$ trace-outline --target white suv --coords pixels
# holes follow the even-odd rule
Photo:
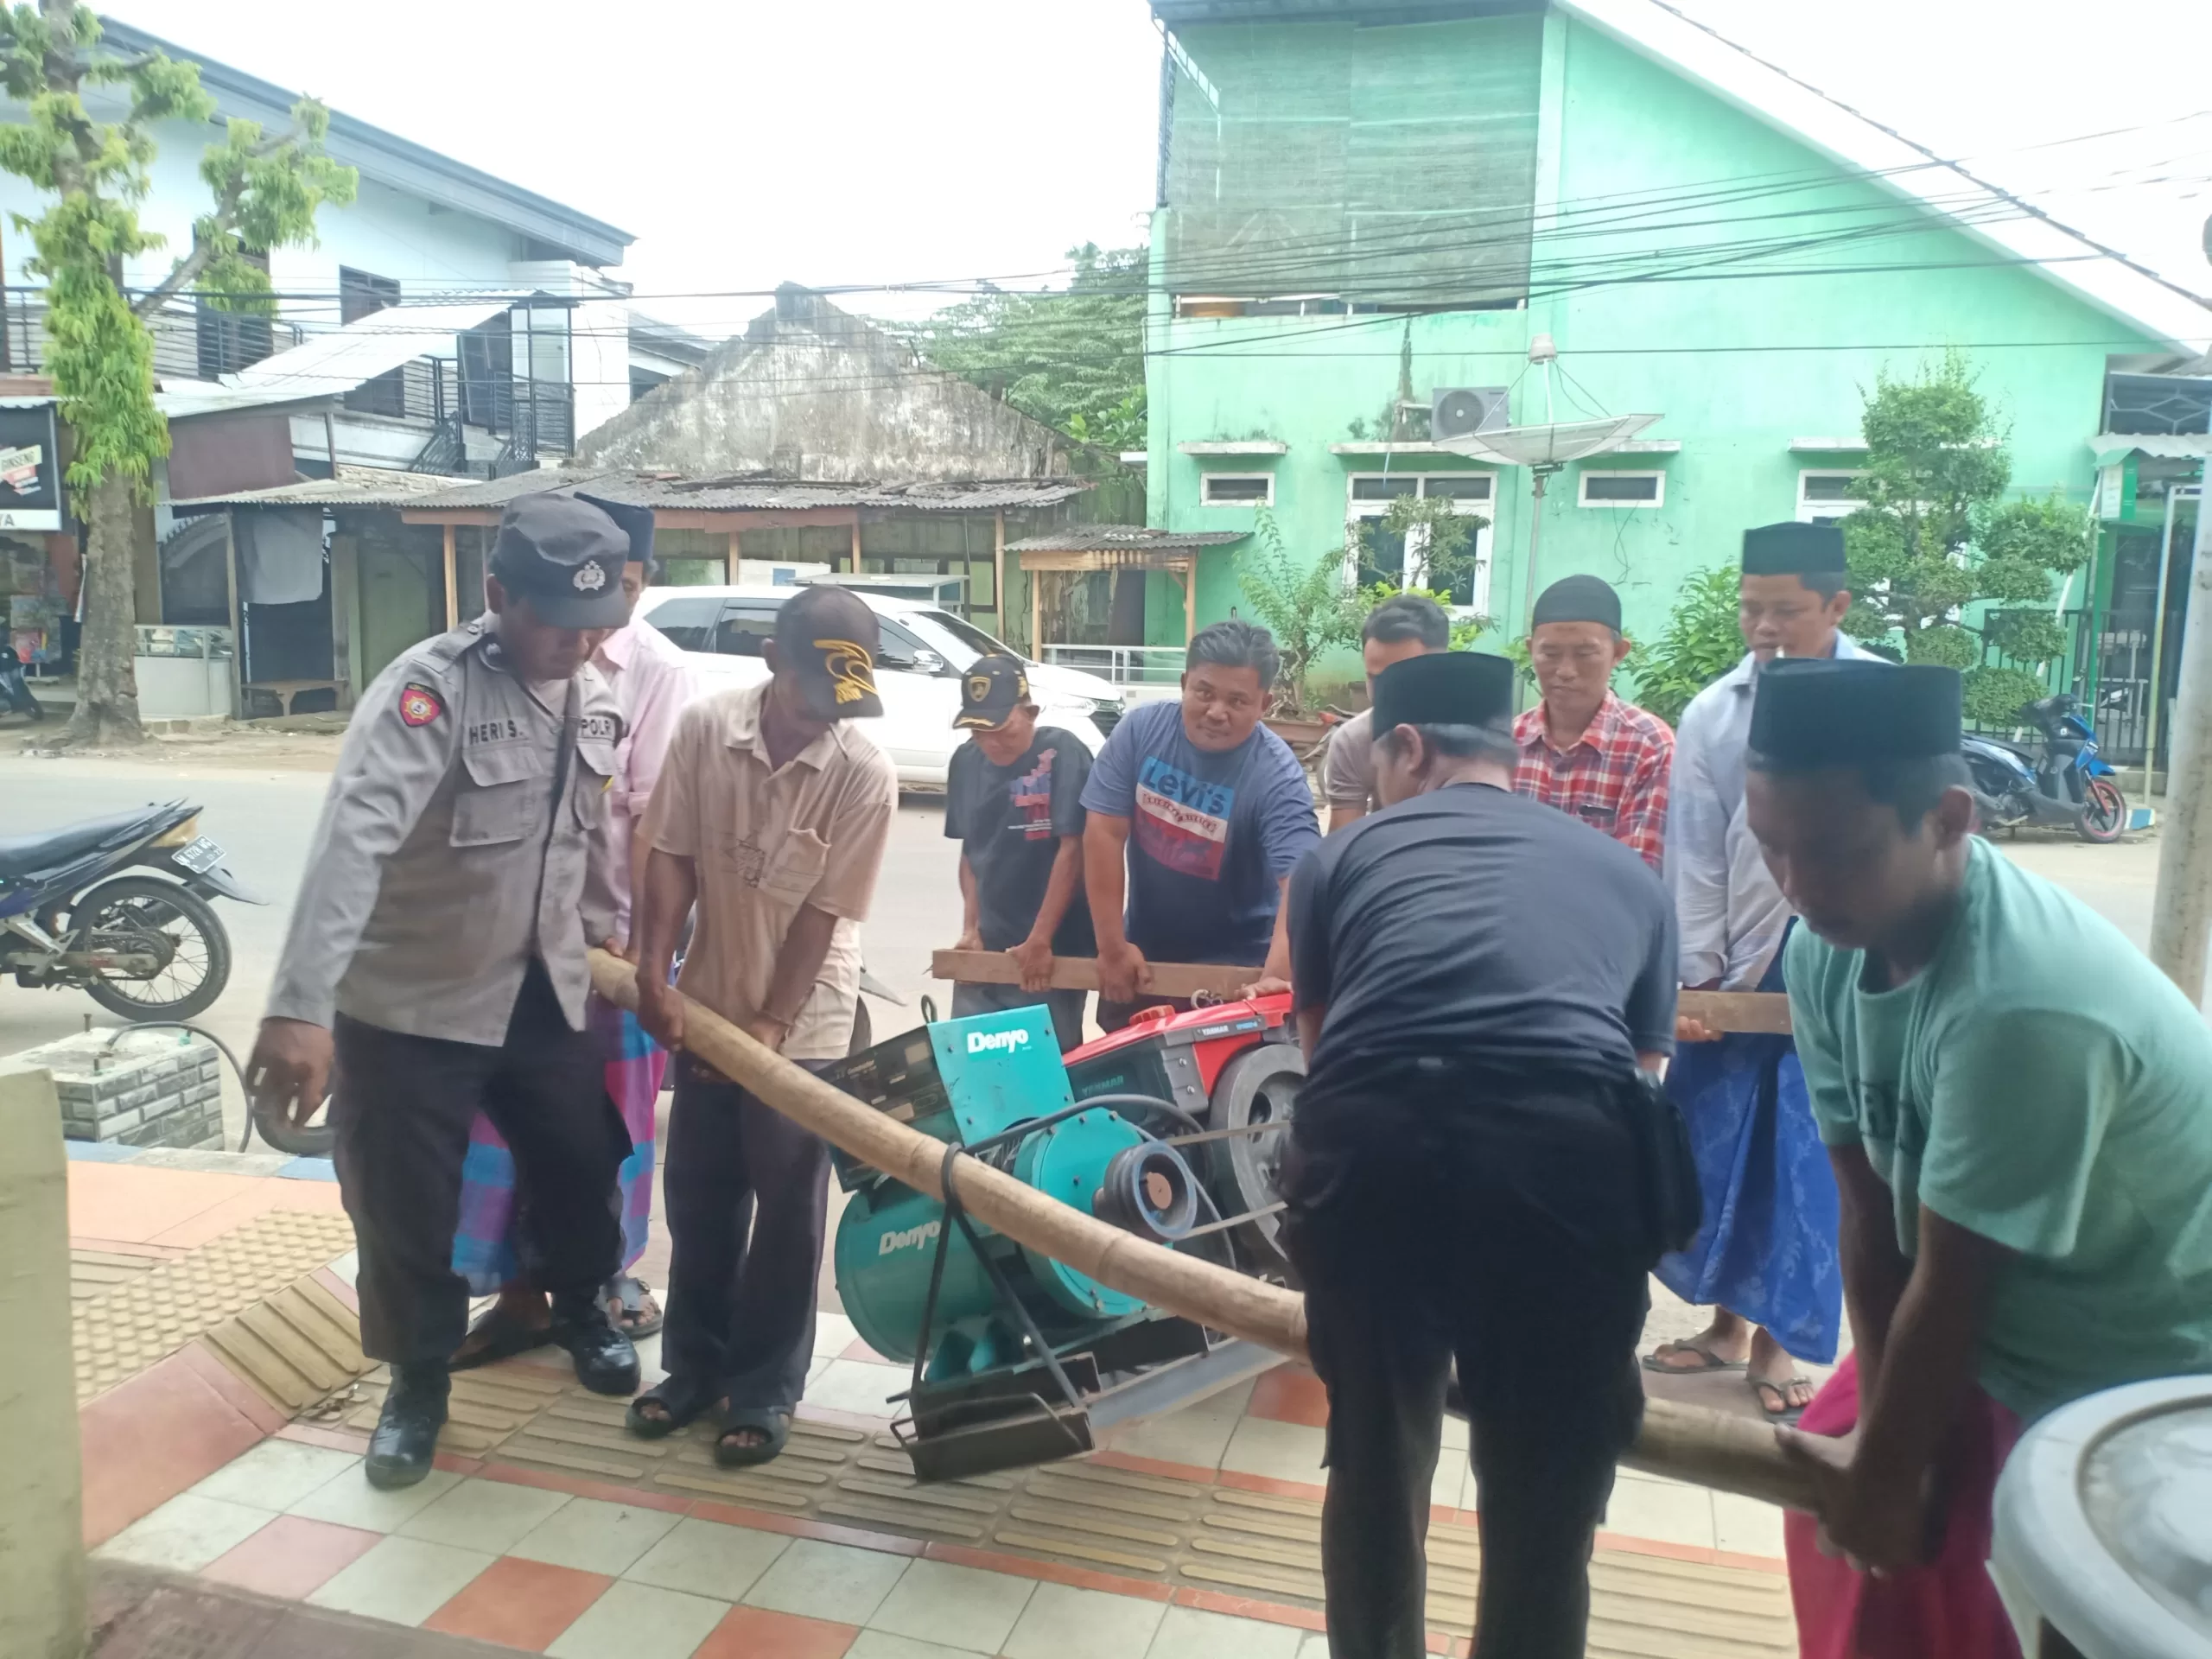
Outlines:
[[[892,758],[903,785],[943,787],[952,753],[965,736],[952,727],[965,670],[982,655],[1003,654],[1024,661],[1041,721],[1071,730],[1096,754],[1123,710],[1122,697],[1113,683],[1082,671],[1033,662],[950,611],[929,604],[867,593],[855,594],[877,614],[881,632],[876,677],[886,712],[868,724],[870,734]],[[702,693],[766,678],[760,644],[772,633],[778,608],[804,588],[754,586],[652,588],[641,597],[637,613],[683,649],[690,658]]]

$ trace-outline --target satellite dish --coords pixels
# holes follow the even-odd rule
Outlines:
[[[1616,448],[1660,419],[1657,414],[1638,414],[1570,423],[1502,427],[1437,441],[1437,447],[1459,454],[1552,472],[1569,462]]]
[[[1531,524],[1523,618],[1534,616],[1543,501],[1548,477],[1570,462],[1617,449],[1661,418],[1658,414],[1635,414],[1558,423],[1553,420],[1552,374],[1558,350],[1548,334],[1539,334],[1530,341],[1529,365],[1543,372],[1546,420],[1541,424],[1505,425],[1432,437],[1437,448],[1474,459],[1528,467],[1532,474],[1534,509]]]

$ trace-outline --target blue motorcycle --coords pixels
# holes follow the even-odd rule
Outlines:
[[[2032,825],[2071,828],[2083,841],[2100,845],[2117,842],[2128,824],[2129,811],[2111,766],[2101,759],[2093,729],[2079,712],[2078,699],[2062,694],[2023,705],[2015,718],[2041,733],[2041,742],[2033,747],[1974,734],[1963,739],[1962,751],[1971,773],[1984,830]],[[2099,701],[2108,709],[2126,700],[2126,691],[2116,689]]]
[[[134,1022],[188,1021],[211,1006],[224,990],[232,969],[232,949],[226,930],[207,900],[218,897],[251,904],[264,903],[230,874],[220,846],[198,833],[200,808],[181,801],[72,824],[60,830],[0,838],[0,973],[11,973],[25,988],[80,988],[100,1006]]]

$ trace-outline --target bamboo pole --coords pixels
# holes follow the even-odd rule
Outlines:
[[[1716,1032],[1788,1034],[1790,1029],[1788,996],[1778,993],[1684,992],[1680,995],[1679,1012]],[[1152,963],[1151,995],[1184,999],[1200,995],[1233,1001],[1258,973],[1255,968],[1205,964]],[[974,950],[941,950],[932,953],[932,976],[947,982],[982,984],[1020,984],[1021,973],[1009,953]],[[1096,991],[1099,987],[1095,958],[1055,957],[1052,988]]]
[[[1308,1358],[1304,1303],[1299,1294],[1145,1241],[1096,1220],[976,1160],[961,1155],[950,1162],[952,1185],[963,1207],[979,1222],[1120,1292],[1301,1361]],[[855,1158],[925,1195],[943,1198],[946,1146],[861,1103],[769,1050],[710,1010],[685,999],[685,1048],[769,1105]],[[1643,1433],[1624,1461],[1643,1471],[1777,1503],[1805,1506],[1810,1487],[1783,1457],[1775,1432],[1765,1424],[1663,1401],[1647,1401]],[[626,962],[594,950],[590,967],[600,995],[626,1008],[635,1005],[634,969]]]

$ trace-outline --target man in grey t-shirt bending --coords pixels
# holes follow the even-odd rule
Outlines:
[[[1450,616],[1433,601],[1417,594],[1400,594],[1382,601],[1369,614],[1363,629],[1363,658],[1371,699],[1375,678],[1387,667],[1412,657],[1447,650],[1450,643]],[[1324,762],[1323,785],[1329,812],[1327,831],[1332,834],[1367,815],[1379,804],[1376,794],[1371,714],[1363,711],[1334,731]]]

